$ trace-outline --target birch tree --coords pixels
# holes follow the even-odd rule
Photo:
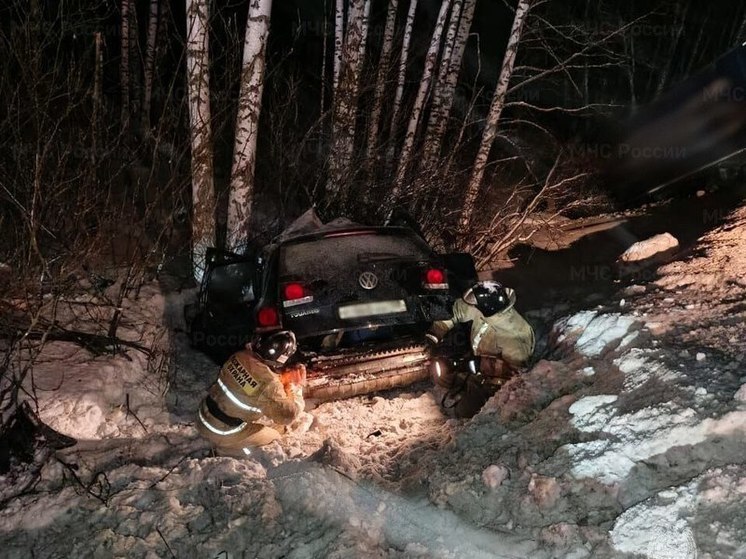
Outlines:
[[[455,91],[470,30],[473,21],[476,4],[476,0],[464,0],[463,8],[456,32],[452,39],[451,48],[447,58],[447,63],[442,63],[434,92],[432,108],[425,137],[424,148],[423,165],[427,167],[433,166],[440,154],[442,143],[446,130],[455,95]],[[449,31],[449,36],[452,31],[455,22],[452,18]]]
[[[207,247],[215,246],[215,224],[214,220],[215,200],[213,177],[213,155],[210,117],[208,11],[208,0],[186,0],[187,42],[187,78],[191,147],[192,203],[192,249],[193,271],[195,279],[200,282],[204,272]]]
[[[514,64],[526,17],[531,6],[531,0],[519,0],[511,30],[496,88],[491,104],[478,152],[476,156],[471,175],[467,188],[466,195],[459,223],[459,233],[463,234],[468,230],[479,190],[485,171],[492,146],[497,133],[499,119],[505,104],[509,84],[513,71]]]
[[[152,95],[156,50],[159,13],[159,0],[150,0],[150,5],[147,35],[144,76],[144,91],[142,111],[142,128],[146,131],[150,129],[150,108]]]
[[[121,5],[120,70],[120,80],[122,121],[123,127],[127,128],[129,124],[130,106],[130,62],[129,58],[130,50],[130,16],[131,0],[121,0]]]
[[[344,0],[336,0],[335,7],[335,34],[334,53],[333,76],[333,91],[335,94],[338,89],[340,72],[342,63],[344,36],[344,23],[345,19],[344,12]]]
[[[423,73],[410,117],[399,159],[394,186],[390,200],[395,201],[399,196],[407,174],[413,152],[415,136],[420,122],[420,118],[426,103],[433,79],[433,74],[437,63],[442,33],[448,13],[451,0],[442,0],[441,6],[426,56]]]
[[[369,163],[374,159],[375,150],[377,146],[377,142],[384,96],[386,85],[386,78],[389,68],[391,53],[393,47],[395,26],[398,6],[398,0],[390,0],[389,2],[386,21],[384,29],[383,44],[379,61],[375,87],[373,107],[371,111],[367,143],[367,159]]]
[[[255,188],[255,170],[258,129],[264,81],[265,58],[267,39],[269,32],[272,0],[254,0],[250,2],[245,35],[235,140],[231,175],[227,222],[227,247],[234,251],[245,247],[248,242],[252,204]]]
[[[329,181],[326,198],[330,201],[342,195],[341,186],[344,176],[348,173],[353,153],[356,128],[356,119],[360,80],[365,54],[371,0],[351,0],[350,11],[344,43],[342,61],[337,92],[335,92],[332,146],[329,169]]]
[[[408,57],[418,0],[410,0],[402,42],[402,46],[400,56],[396,90],[391,113],[392,117],[391,124],[392,137],[398,122],[406,75]],[[393,146],[389,155],[393,156]]]

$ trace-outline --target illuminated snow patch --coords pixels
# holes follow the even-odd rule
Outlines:
[[[675,496],[675,500],[668,504],[655,505],[646,503],[630,508],[618,518],[610,534],[613,547],[620,552],[640,555],[653,559],[697,559],[697,548],[693,532],[687,521],[682,517],[692,513],[696,499],[693,488],[686,488],[680,495],[671,491],[663,492]]]
[[[599,315],[596,311],[583,311],[559,321],[555,324],[554,330],[558,334],[557,338],[560,343],[568,339],[576,338],[575,345],[578,351],[586,357],[598,357],[609,345],[628,336],[630,329],[635,322],[635,318],[617,313],[603,314]],[[628,344],[635,337],[626,338]]]
[[[599,439],[592,441],[567,445],[563,447],[569,454],[572,462],[572,474],[578,478],[594,478],[604,483],[611,484],[623,481],[636,464],[651,457],[662,454],[675,447],[695,445],[715,436],[746,432],[746,412],[732,412],[718,419],[700,419],[694,410],[669,403],[643,409],[631,414],[619,415],[614,405],[617,396],[603,395],[584,398],[573,404],[569,411],[573,414],[572,425],[580,431],[587,433],[599,433]]]
[[[584,355],[588,357],[594,357],[599,356],[608,345],[625,337],[636,320],[631,317],[613,313],[611,314],[601,315],[595,318],[589,323],[576,343],[577,349]]]
[[[620,357],[614,360],[614,365],[618,367],[625,377],[624,384],[624,389],[628,391],[639,387],[652,378],[663,381],[671,381],[677,379],[680,375],[676,372],[669,369],[660,362],[652,358],[649,351],[637,348],[632,348]]]

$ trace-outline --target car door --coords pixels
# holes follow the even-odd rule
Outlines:
[[[243,347],[250,340],[254,327],[254,313],[261,274],[261,267],[254,253],[243,255],[239,255],[210,248],[207,255],[207,266],[200,291],[199,302],[200,311],[192,325],[192,339],[195,345],[208,352],[222,355]]]

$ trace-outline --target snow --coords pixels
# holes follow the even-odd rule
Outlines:
[[[509,476],[509,471],[504,465],[494,465],[494,464],[487,467],[482,473],[482,480],[485,486],[493,490],[498,488]]]
[[[629,391],[640,387],[652,379],[670,382],[674,381],[681,376],[678,372],[670,369],[663,363],[655,359],[655,352],[650,350],[638,348],[632,348],[613,361],[614,365],[625,375],[624,388]]]
[[[301,414],[281,440],[243,456],[216,456],[193,428],[196,405],[217,373],[217,365],[188,347],[181,316],[182,305],[194,292],[163,294],[157,284],[148,284],[126,301],[119,336],[148,348],[95,356],[71,343],[48,343],[34,372],[33,384],[42,418],[60,431],[80,438],[76,447],[55,451],[34,488],[6,503],[0,514],[3,556],[254,557],[438,557],[614,558],[629,554],[652,558],[746,558],[746,405],[746,378],[743,367],[744,313],[740,308],[746,261],[735,248],[743,237],[725,229],[710,236],[712,249],[688,263],[669,264],[657,282],[624,291],[625,305],[612,298],[592,310],[569,311],[569,305],[536,309],[532,317],[559,317],[549,335],[547,354],[530,370],[509,381],[472,420],[458,420],[440,406],[443,391],[424,384],[376,395],[322,404]],[[15,479],[7,475],[0,483],[9,486]],[[706,265],[714,257],[717,271]]]
[[[635,318],[612,313],[596,317],[589,323],[588,323],[580,337],[576,342],[577,348],[583,355],[590,357],[599,356],[608,345],[626,336],[632,326],[635,322]]]
[[[746,384],[743,384],[734,395],[734,399],[741,402],[746,402]]]
[[[638,262],[650,259],[657,255],[675,250],[679,247],[679,243],[677,239],[669,233],[662,233],[645,240],[637,242],[628,248],[620,257],[620,261],[625,263]]]

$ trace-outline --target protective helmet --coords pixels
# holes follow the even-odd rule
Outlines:
[[[252,343],[252,347],[255,353],[264,361],[272,367],[277,368],[285,366],[297,350],[297,342],[294,333],[290,331],[281,331],[266,336],[260,337]]]
[[[464,301],[468,304],[476,307],[486,318],[511,307],[515,302],[515,296],[513,290],[504,287],[499,282],[493,281],[481,281],[472,286],[463,296]]]

